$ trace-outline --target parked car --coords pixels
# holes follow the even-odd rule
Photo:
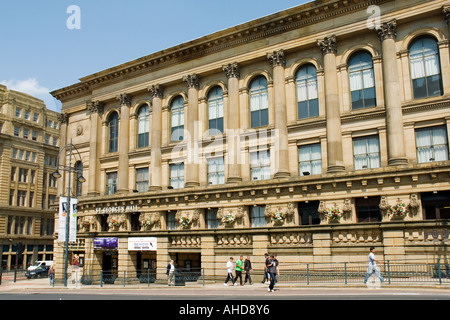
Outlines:
[[[49,267],[45,266],[40,266],[33,270],[27,270],[25,274],[25,275],[28,279],[35,278],[39,278],[48,277],[48,275]]]
[[[36,261],[35,263],[27,268],[27,270],[33,270],[39,267],[40,266],[44,266],[48,268],[53,265],[53,261]]]

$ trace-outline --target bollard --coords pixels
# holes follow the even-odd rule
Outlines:
[[[388,284],[391,284],[390,269],[390,262],[391,261],[387,260],[388,275]]]
[[[348,284],[347,279],[347,262],[345,262],[344,265],[344,270],[345,282],[346,286]]]
[[[100,271],[100,287],[103,287],[103,271]]]

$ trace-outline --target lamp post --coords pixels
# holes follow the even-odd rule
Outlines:
[[[66,213],[66,219],[65,248],[65,252],[64,275],[64,286],[67,287],[67,280],[68,258],[69,235],[70,213],[70,197],[71,175],[73,170],[76,173],[81,173],[77,178],[77,182],[83,183],[87,180],[82,176],[82,168],[80,169],[72,166],[72,160],[73,150],[74,148],[81,162],[81,157],[79,152],[77,148],[72,144],[72,139],[70,139],[70,143],[61,148],[57,158],[56,167],[56,171],[51,175],[58,180],[61,176],[59,170],[68,171],[67,201],[68,205],[66,207],[68,211]],[[67,147],[69,154],[69,166],[59,165],[59,158],[62,151],[66,150],[67,153]]]

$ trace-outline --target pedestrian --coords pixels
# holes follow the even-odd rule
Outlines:
[[[166,274],[168,277],[168,286],[174,285],[175,283],[174,279],[175,269],[174,262],[175,261],[171,260],[167,267]]]
[[[230,259],[227,263],[226,268],[227,266],[227,277],[224,283],[225,286],[228,286],[228,281],[231,280],[233,284],[233,285],[237,285],[233,277],[233,272],[234,266],[233,257],[230,257]]]
[[[246,284],[248,280],[249,282],[249,284],[252,285],[252,280],[251,276],[252,266],[250,258],[250,256],[247,256],[246,261],[245,259],[244,263],[245,279],[244,284]]]
[[[277,281],[277,276],[279,276],[279,263],[275,256],[273,255],[271,255],[269,261],[268,270],[270,277],[270,284],[268,290],[268,292],[274,292],[274,286]]]
[[[241,257],[237,260],[235,269],[236,273],[235,282],[237,282],[238,277],[240,280],[240,285],[243,286],[244,284],[243,285],[242,273],[244,266],[243,256],[239,256]]]
[[[52,286],[54,285],[54,281],[55,271],[53,267],[53,265],[51,265],[49,270],[48,273],[50,281],[50,285]]]
[[[365,285],[372,274],[375,274],[380,280],[381,282],[385,281],[381,274],[377,266],[376,267],[376,263],[383,263],[382,261],[376,260],[375,253],[375,248],[371,246],[370,251],[368,258],[368,265],[366,275],[364,281]]]
[[[264,254],[265,258],[264,269],[264,273],[263,277],[262,284],[267,284],[269,281],[269,274],[267,270],[268,263],[269,261],[269,257],[268,253],[266,253]]]

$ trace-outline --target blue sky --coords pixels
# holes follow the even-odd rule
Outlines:
[[[3,0],[1,7],[0,31],[2,29],[2,39],[0,59],[0,83],[11,89],[28,93],[43,100],[49,109],[60,111],[62,105],[47,92],[76,83],[82,77],[209,34],[308,2],[304,0],[229,0],[225,1],[203,0],[168,0],[164,1],[144,0],[113,1],[107,0],[23,0],[7,1]],[[67,21],[73,16],[73,12],[67,13],[67,8],[73,4],[80,8],[81,29],[70,30],[67,26]]]

